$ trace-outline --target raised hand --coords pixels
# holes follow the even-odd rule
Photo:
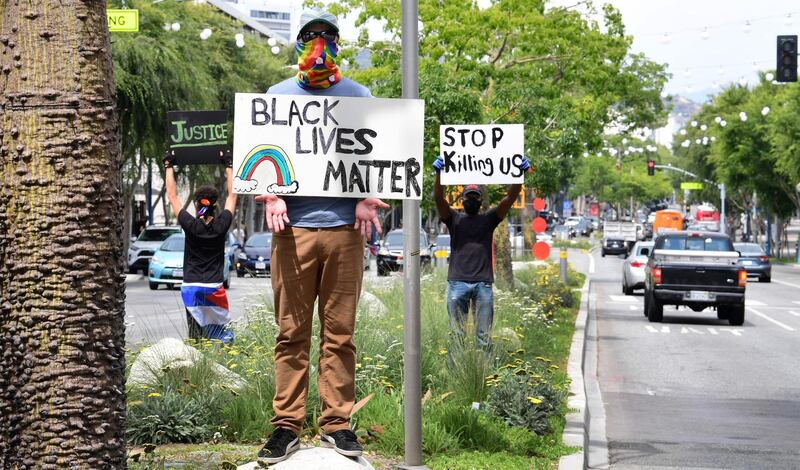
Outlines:
[[[377,198],[366,198],[358,203],[355,210],[355,229],[361,232],[366,237],[370,237],[373,223],[379,235],[382,231],[382,229],[377,214],[377,209],[390,209],[390,205]]]
[[[268,228],[271,232],[276,233],[283,231],[285,228],[285,224],[289,224],[288,211],[284,200],[281,198],[272,194],[266,194],[255,197],[256,201],[265,203],[265,217]]]
[[[444,167],[444,161],[440,155],[432,164],[433,167],[437,173],[441,171]]]

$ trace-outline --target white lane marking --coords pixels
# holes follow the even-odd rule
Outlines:
[[[762,307],[766,306],[766,304],[760,301],[754,300],[746,299],[746,305],[751,306],[758,307]]]
[[[720,328],[721,331],[725,331],[729,332],[733,335],[736,336],[740,336],[742,335],[742,331],[737,329],[727,328]]]
[[[800,305],[800,301],[792,301],[792,303],[799,305]]]
[[[651,396],[654,396],[655,394],[655,392],[649,389],[647,389],[647,394]]]
[[[746,307],[750,312],[763,318],[789,331],[795,331],[794,328],[776,320],[750,307]]]
[[[609,297],[612,301],[619,302],[623,302],[628,303],[637,302],[637,300],[635,297],[631,297],[622,295],[609,295]]]
[[[798,311],[791,310],[787,313],[789,313],[794,316],[800,316],[800,313],[796,312]]]
[[[800,289],[800,284],[791,283],[784,281],[773,279],[772,282],[788,286],[793,287]]]
[[[704,333],[691,327],[682,327],[681,329],[681,333],[684,334],[691,333],[689,332],[696,334],[704,335]]]
[[[632,311],[636,311],[640,309],[642,307],[632,305],[628,308]]]
[[[589,258],[589,274],[594,274],[595,272],[595,261],[592,253],[591,252],[587,254]]]
[[[711,335],[718,335],[719,333],[714,328],[708,327],[707,329]]]
[[[670,333],[670,329],[669,326],[666,326],[662,325],[660,330],[656,328],[651,325],[645,325],[645,328],[652,333],[662,333],[666,334]]]

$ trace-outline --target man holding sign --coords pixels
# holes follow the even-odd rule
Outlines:
[[[442,126],[440,146],[442,153],[433,164],[436,174],[434,186],[434,198],[440,219],[447,226],[451,236],[450,263],[448,269],[447,305],[451,328],[460,342],[463,341],[464,329],[471,303],[475,306],[476,343],[488,352],[491,346],[490,341],[493,319],[493,291],[492,248],[493,232],[506,216],[521,192],[524,172],[530,170],[530,162],[521,154],[522,140],[522,126],[513,126],[515,138],[509,138],[508,126]],[[509,186],[507,193],[497,206],[481,213],[483,191],[479,185],[470,184],[465,187],[462,194],[464,213],[453,211],[444,196],[442,185],[442,172],[453,185],[478,180],[482,182],[502,182],[517,181]],[[509,144],[504,138],[510,139],[518,152],[503,152],[503,147]]]
[[[277,182],[266,188],[267,194],[255,198],[266,203],[265,217],[269,228],[273,233],[272,272],[276,320],[279,326],[275,349],[274,432],[258,454],[270,464],[282,461],[299,448],[298,437],[306,417],[305,408],[308,390],[309,358],[314,303],[318,300],[321,334],[318,386],[321,411],[319,420],[321,445],[351,457],[362,455],[362,448],[350,427],[350,416],[355,400],[355,374],[356,352],[353,340],[356,310],[362,284],[364,243],[373,226],[380,232],[377,210],[390,207],[378,198],[328,197],[289,195],[285,199],[276,194],[293,194],[313,186],[314,173],[298,176],[299,165],[314,165],[332,153],[357,154],[370,150],[377,133],[368,129],[335,129],[329,132],[326,126],[337,122],[336,107],[341,108],[340,100],[326,97],[372,97],[367,88],[342,76],[336,62],[339,34],[336,16],[324,11],[308,10],[302,13],[296,47],[299,55],[299,74],[270,88],[266,98],[253,98],[252,111],[242,123],[255,126],[282,125],[288,127],[303,120],[310,133],[298,127],[296,134],[290,130],[282,131],[282,136],[291,139],[291,143],[264,150],[265,158],[272,158],[274,167],[282,171]],[[345,163],[329,161],[323,188],[346,188]],[[268,95],[294,95],[285,120],[278,118],[279,100]],[[277,147],[294,149],[293,160],[273,158],[267,153]],[[370,185],[369,176],[355,180],[350,171],[350,191]],[[242,185],[254,173],[242,170]],[[323,97],[303,102],[301,97]],[[241,168],[248,168],[246,159]]]

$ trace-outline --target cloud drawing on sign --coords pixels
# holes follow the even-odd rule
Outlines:
[[[267,188],[267,192],[274,194],[293,194],[297,192],[299,185],[297,181],[294,181],[289,185],[282,186],[277,184],[270,184]]]
[[[258,185],[258,181],[254,179],[246,180],[241,179],[239,176],[234,177],[233,185],[234,191],[239,192],[249,193],[254,191]]]
[[[256,170],[261,164],[266,162],[271,163],[276,174],[277,182],[269,185],[267,191],[274,194],[292,194],[297,192],[299,185],[295,178],[293,166],[286,152],[280,147],[269,144],[257,145],[246,155],[242,164],[236,174],[234,184],[237,191],[246,192],[254,191],[259,184],[253,177]],[[240,186],[236,186],[236,180],[240,181]],[[240,188],[251,188],[249,189],[238,189]],[[244,183],[253,183],[251,185]]]

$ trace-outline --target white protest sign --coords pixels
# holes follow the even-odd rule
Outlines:
[[[242,194],[267,194],[334,197],[377,197],[391,199],[421,199],[424,113],[424,101],[414,100],[319,96],[248,94],[237,93],[235,99],[234,134],[234,192]]]
[[[519,167],[524,155],[524,126],[520,124],[508,125],[440,125],[440,154],[445,163],[440,175],[442,185],[490,184],[520,184],[524,182],[524,173]]]

